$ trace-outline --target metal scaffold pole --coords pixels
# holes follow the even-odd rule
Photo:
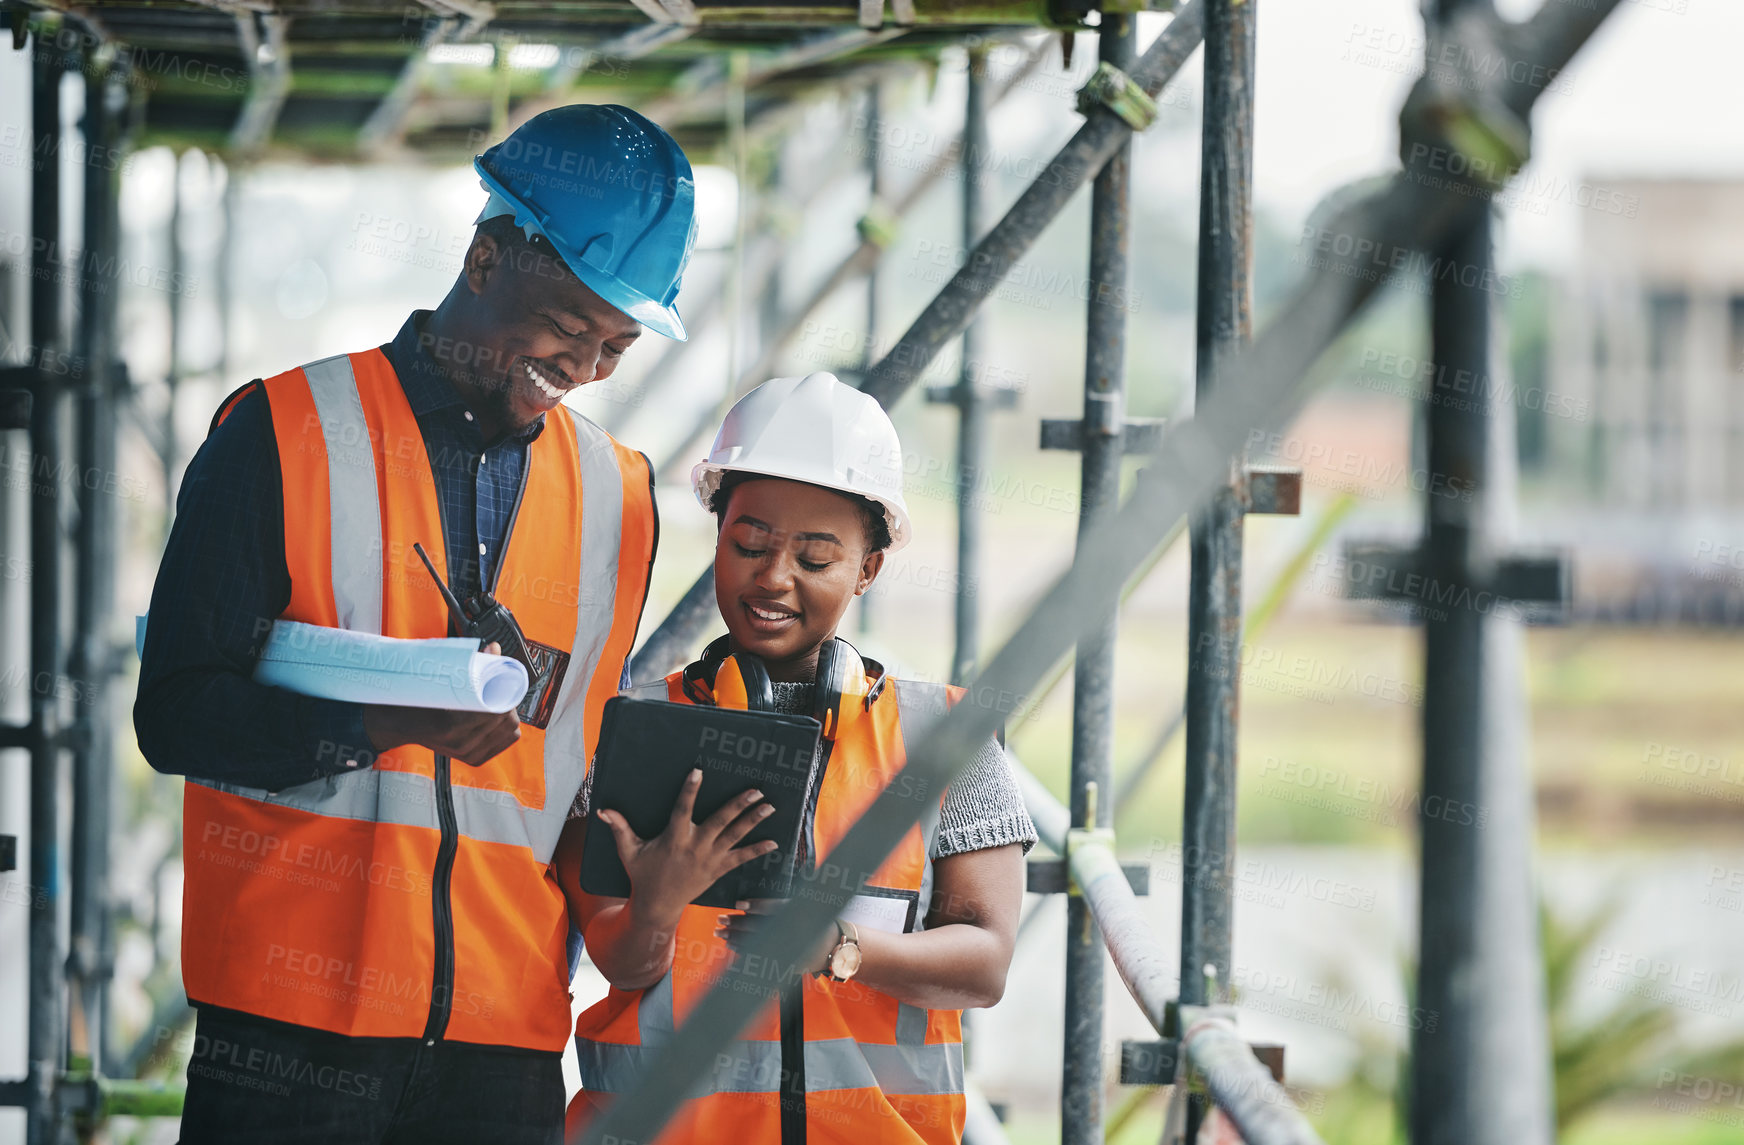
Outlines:
[[[71,935],[68,971],[73,987],[72,1049],[97,1069],[107,1064],[104,989],[113,969],[112,935],[109,930],[110,794],[114,778],[111,689],[113,658],[110,639],[116,547],[116,524],[110,477],[116,466],[116,409],[115,284],[90,273],[80,276],[78,353],[85,371],[77,396],[79,483],[76,539],[78,556],[74,584],[77,637],[70,650],[70,673],[81,699],[73,728],[73,806],[71,857]],[[114,72],[102,69],[89,72],[85,84],[82,253],[87,268],[115,265],[119,236],[117,176],[106,159],[118,153],[119,120]]]
[[[170,290],[166,298],[168,344],[166,373],[164,379],[166,397],[161,423],[164,533],[166,538],[174,520],[180,474],[178,432],[176,415],[181,379],[182,353],[182,298],[179,291]],[[182,237],[182,222],[186,206],[183,184],[187,168],[186,151],[174,152],[170,187],[171,209],[166,225],[166,263],[172,282],[182,282],[185,271]]]
[[[986,403],[978,388],[977,367],[981,357],[982,321],[974,320],[965,327],[961,341],[961,362],[957,385],[941,396],[958,407],[957,475],[957,572],[954,615],[955,639],[949,679],[960,686],[972,677],[979,654],[979,558],[982,524],[974,493],[985,464],[986,436]],[[989,59],[985,49],[971,49],[967,62],[967,87],[961,163],[962,193],[961,201],[963,250],[971,250],[986,230],[987,200],[984,170],[989,147],[986,110],[986,71]]]
[[[1517,667],[1500,662],[1517,656],[1516,621],[1457,606],[1429,611],[1424,618],[1423,774],[1420,805],[1421,877],[1419,1007],[1436,1018],[1432,1033],[1420,1029],[1413,1040],[1413,1141],[1420,1145],[1541,1145],[1549,1141],[1548,1058],[1540,1006],[1515,1013],[1489,1012],[1483,996],[1507,983],[1518,989],[1537,964],[1530,893],[1529,835],[1517,840],[1488,819],[1499,798],[1518,803],[1512,788],[1524,782],[1516,698],[1498,688],[1497,675],[1519,685]],[[1428,470],[1478,494],[1474,501],[1429,495],[1423,555],[1427,575],[1442,584],[1469,584],[1487,543],[1479,502],[1496,494],[1489,481],[1493,460],[1492,412],[1484,402],[1433,400],[1428,405]],[[1492,377],[1488,292],[1443,279],[1433,288],[1433,340],[1436,398],[1453,399],[1454,377]],[[1490,265],[1491,225],[1487,215],[1443,254],[1466,268]],[[1514,906],[1516,933],[1502,935],[1487,915]],[[1522,1039],[1511,1048],[1495,1043],[1483,1027],[1490,1021]],[[1522,861],[1513,871],[1499,870],[1493,860],[1499,847]],[[1518,1107],[1498,1125],[1499,1105]],[[1507,902],[1485,902],[1496,893]]]
[[[1423,771],[1420,804],[1421,878],[1418,1004],[1424,1020],[1413,1021],[1410,1136],[1415,1145],[1547,1145],[1553,1139],[1550,1055],[1532,876],[1532,812],[1523,675],[1523,631],[1518,616],[1471,605],[1484,596],[1475,588],[1455,605],[1421,610],[1424,627]],[[1513,497],[1513,409],[1504,398],[1470,401],[1471,379],[1488,380],[1477,392],[1500,396],[1501,356],[1493,343],[1492,214],[1488,210],[1435,254],[1459,273],[1435,275],[1431,298],[1433,378],[1427,418],[1426,532],[1414,560],[1430,584],[1491,587],[1522,566],[1501,553]],[[1432,17],[1445,30],[1454,19],[1496,19],[1490,0],[1443,0]],[[1538,568],[1560,577],[1560,562]]]
[[[864,136],[868,195],[867,219],[877,218],[884,209],[883,198],[885,192],[881,138],[883,130],[883,98],[880,85],[875,82],[868,87],[866,94],[866,127]],[[870,261],[865,274],[865,332],[858,368],[861,379],[876,360],[880,315],[882,248]],[[861,596],[856,611],[857,630],[863,638],[868,636],[874,627],[875,597]]]
[[[64,986],[59,937],[62,896],[60,837],[61,733],[57,683],[61,678],[62,536],[59,474],[63,455],[59,379],[51,369],[39,368],[35,373],[31,430],[31,687],[28,738],[30,757],[30,880],[28,1060],[26,1138],[28,1145],[46,1145],[61,1138],[56,1116],[56,1094],[65,1037]],[[66,65],[51,33],[36,32],[33,46],[33,143],[35,162],[31,191],[32,244],[30,298],[31,355],[39,363],[56,361],[65,343],[62,328],[64,263],[60,212],[61,118],[60,86]]]
[[[881,209],[885,191],[881,140],[883,100],[880,86],[876,82],[868,87],[866,94],[867,109],[866,113],[865,150],[869,213]],[[876,340],[879,327],[880,273],[881,258],[872,260],[865,275],[866,336],[859,365],[862,370],[869,369],[876,359]]]
[[[1246,476],[1239,454],[1231,458],[1228,479],[1192,517],[1186,706],[1180,998],[1184,1005],[1226,1001],[1230,967],[1237,761],[1243,519]],[[1241,0],[1208,0],[1205,11],[1204,91],[1197,306],[1196,408],[1203,407],[1240,349],[1251,339],[1251,202],[1255,5]],[[1189,1110],[1187,1141],[1193,1142],[1206,1105],[1197,1097]]]
[[[1077,436],[1081,451],[1080,542],[1118,507],[1124,438],[1127,279],[1130,238],[1131,136],[1125,139],[1095,177],[1092,193],[1083,413]],[[1065,1035],[1061,1115],[1062,1145],[1095,1145],[1103,1140],[1103,1051],[1104,950],[1102,937],[1084,896],[1068,895],[1066,936]],[[1070,797],[1071,823],[1083,830],[1111,829],[1113,821],[1112,746],[1116,598],[1091,633],[1077,643],[1074,671]],[[1133,20],[1128,16],[1105,12],[1098,39],[1100,62],[1125,71],[1133,62]]]

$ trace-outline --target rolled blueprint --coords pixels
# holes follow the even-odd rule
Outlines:
[[[403,639],[281,620],[274,624],[252,678],[259,682],[309,696],[365,703],[500,713],[516,708],[529,686],[525,666],[511,658],[478,652],[476,638]],[[138,642],[142,648],[146,618],[139,617]]]

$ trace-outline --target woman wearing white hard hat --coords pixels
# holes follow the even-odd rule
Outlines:
[[[990,742],[942,796],[904,780],[905,750],[960,690],[893,678],[835,635],[848,604],[875,581],[888,553],[906,545],[912,529],[902,495],[902,447],[879,403],[826,373],[770,381],[735,404],[693,478],[698,500],[717,517],[716,596],[728,632],[660,686],[669,700],[815,715],[824,729],[807,809],[801,862],[826,871],[829,852],[881,792],[890,787],[924,801],[926,813],[844,909],[824,941],[783,968],[784,994],[745,1030],[659,1139],[664,1143],[959,1142],[965,1117],[960,1011],[999,1000],[1012,953],[1023,883],[1023,856],[1036,838],[1001,747]],[[613,989],[577,1021],[577,1047],[583,1085],[569,1112],[573,1127],[632,1083],[642,1063],[724,970],[762,915],[688,905],[722,874],[763,851],[736,845],[767,812],[752,791],[717,818],[640,840],[615,812],[601,810],[632,880],[628,900],[585,895],[565,876],[590,955]]]

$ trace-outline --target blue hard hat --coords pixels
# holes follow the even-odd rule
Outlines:
[[[641,114],[619,105],[570,105],[541,113],[475,159],[474,166],[493,199],[479,219],[513,213],[515,224],[530,235],[541,234],[580,281],[626,315],[658,333],[682,341],[688,336],[673,304],[695,240],[694,179],[688,159],[668,133]]]

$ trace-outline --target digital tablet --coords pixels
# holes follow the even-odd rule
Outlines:
[[[789,897],[796,858],[800,853],[806,801],[814,783],[813,768],[822,727],[808,716],[740,710],[619,696],[606,701],[593,768],[588,828],[583,849],[580,878],[582,890],[599,896],[628,897],[631,887],[609,827],[597,820],[599,810],[617,810],[637,835],[647,840],[664,832],[684,781],[694,767],[704,774],[692,818],[700,823],[744,791],[756,787],[775,810],[738,844],[774,839],[780,847],[728,873],[695,900],[694,905],[729,908],[744,899]]]

